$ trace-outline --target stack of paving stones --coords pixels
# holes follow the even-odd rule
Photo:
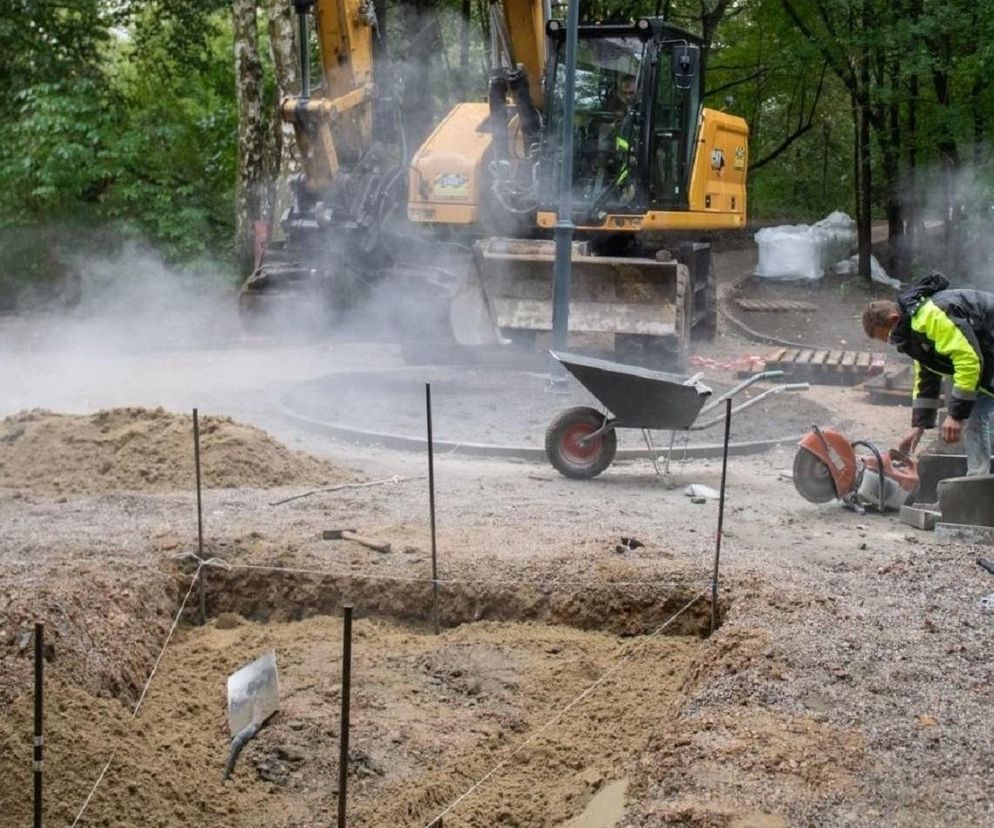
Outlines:
[[[935,530],[935,542],[994,545],[994,475],[966,476],[966,459],[964,455],[924,455],[918,461],[919,485],[914,504],[902,506],[899,517],[902,522],[919,530]]]

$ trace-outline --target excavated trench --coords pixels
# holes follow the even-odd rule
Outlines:
[[[444,629],[481,621],[519,623],[536,622],[632,636],[650,633],[700,593],[705,582],[680,579],[646,584],[593,581],[588,585],[514,581],[491,583],[465,580],[449,581],[442,578],[437,591],[438,624]],[[316,615],[339,615],[344,604],[352,604],[355,617],[372,617],[425,628],[434,624],[435,599],[430,581],[358,575],[350,577],[274,572],[263,569],[211,570],[207,574],[207,608],[209,614],[234,613],[256,623],[296,621]],[[706,637],[710,623],[710,607],[707,600],[699,600],[667,626],[667,634]],[[720,602],[719,616],[725,611]]]
[[[204,626],[181,625],[164,654],[137,719],[120,703],[53,679],[47,690],[46,819],[57,824],[71,824],[106,761],[114,757],[78,825],[308,826],[332,824],[336,814],[342,680],[342,604],[354,605],[348,825],[393,827],[425,825],[444,812],[444,826],[614,826],[623,813],[628,774],[656,728],[679,709],[704,654],[710,614],[706,596],[684,609],[701,592],[700,584],[560,586],[470,583],[446,583],[437,593],[441,634],[433,635],[431,584],[210,568],[207,581],[208,622]],[[226,676],[272,648],[280,669],[281,709],[243,752],[232,781],[220,781],[228,749]],[[3,736],[3,800],[11,800],[18,825],[30,819],[30,765],[9,758],[30,750],[31,697],[22,697],[11,707]],[[197,591],[188,600],[187,620],[196,620]],[[658,627],[683,608],[683,612],[662,631]],[[488,780],[462,799],[477,780]]]
[[[504,580],[442,580],[436,593],[440,634],[434,634],[435,595],[430,581],[385,577],[391,564],[404,572],[405,560],[382,564],[383,576],[309,574],[261,568],[206,568],[208,622],[198,627],[198,591],[189,589],[194,566],[188,557],[179,573],[173,567],[188,547],[175,533],[172,512],[154,518],[170,528],[140,549],[148,515],[169,503],[116,496],[68,504],[65,498],[27,515],[34,522],[66,520],[64,539],[33,559],[8,568],[0,668],[0,800],[5,824],[29,824],[31,817],[32,704],[30,631],[41,610],[52,650],[45,686],[45,823],[86,826],[325,826],[332,823],[341,798],[337,788],[342,692],[342,604],[355,606],[349,765],[349,826],[424,826],[444,811],[446,825],[561,826],[594,808],[615,814],[582,825],[613,825],[626,780],[655,731],[680,709],[713,645],[703,642],[709,623],[705,573],[668,575],[665,583],[613,583],[591,568],[588,584],[558,581],[555,566]],[[280,667],[281,709],[244,751],[232,781],[221,782],[229,744],[226,685],[229,674],[273,649]],[[99,482],[99,469],[79,446],[102,445],[105,414],[82,423],[66,422],[65,438],[40,442],[85,493]],[[235,439],[210,446],[209,459],[252,480],[294,458],[279,450],[259,468],[261,437],[227,424]],[[184,426],[161,412],[121,411],[123,441],[131,444],[146,432],[186,436]],[[300,561],[283,547],[250,552],[233,542],[211,542],[205,556],[229,554],[234,560]],[[144,479],[150,452],[143,448],[122,480]],[[338,480],[334,469],[311,466],[300,480]],[[91,536],[77,530],[92,525],[115,539],[89,549]],[[109,531],[133,511],[142,517],[125,535]],[[168,445],[161,452],[163,470],[181,451]],[[23,453],[23,469],[33,469],[39,449]],[[26,534],[19,543],[35,552],[35,537]]]

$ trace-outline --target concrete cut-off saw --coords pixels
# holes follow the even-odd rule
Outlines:
[[[896,449],[881,452],[876,446],[866,441],[851,441],[839,432],[814,426],[811,431],[802,438],[793,465],[793,482],[798,493],[812,503],[825,503],[838,499],[848,508],[862,514],[868,507],[880,512],[899,509],[902,505],[913,502],[918,484],[917,466],[914,460]],[[857,453],[857,448],[866,450],[869,454]]]

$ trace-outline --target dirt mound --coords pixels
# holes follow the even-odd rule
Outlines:
[[[23,412],[0,421],[0,488],[80,494],[119,490],[164,490],[193,489],[195,482],[192,416],[173,414],[162,409],[118,408],[81,416],[59,414],[44,410]],[[333,465],[280,444],[259,429],[222,417],[200,417],[202,485],[209,488],[251,487],[262,488],[309,483],[324,485],[345,480],[349,475]]]

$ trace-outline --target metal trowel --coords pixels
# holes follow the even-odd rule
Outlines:
[[[223,778],[229,780],[239,755],[247,742],[256,735],[262,726],[279,708],[279,687],[275,651],[271,650],[229,676],[227,682],[228,716],[230,732],[232,737],[229,756]]]

